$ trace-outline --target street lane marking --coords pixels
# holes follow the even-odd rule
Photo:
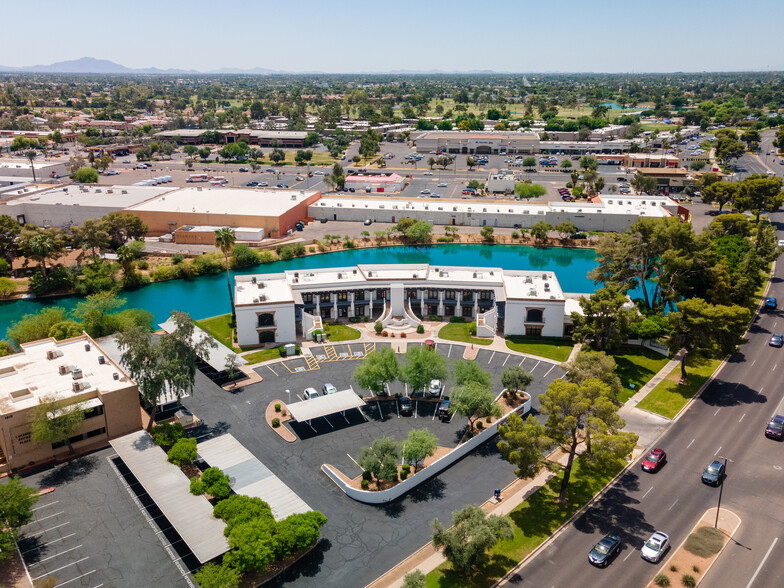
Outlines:
[[[722,448],[720,445],[719,447],[714,454],[715,457],[721,450]]]
[[[773,369],[772,367],[772,371],[776,371],[775,370],[777,366],[777,364],[774,364]]]
[[[697,439],[692,439],[692,441],[688,444],[687,449],[691,447],[691,446],[694,442]]]
[[[753,367],[756,362],[756,359],[752,361],[751,367]]]
[[[768,550],[766,554],[748,583],[746,588],[750,588],[764,565],[767,559],[770,555],[778,540],[777,536],[773,541]]]
[[[744,413],[739,420],[739,423],[742,422],[743,418],[745,418],[746,414],[747,413]]]
[[[652,492],[653,487],[652,487],[643,495],[642,499],[644,499],[650,492],[651,490]]]
[[[668,509],[668,511],[672,509],[678,501],[680,499],[676,499]]]
[[[715,411],[714,416],[716,416],[719,412],[721,409],[722,408],[718,408],[716,412]]]

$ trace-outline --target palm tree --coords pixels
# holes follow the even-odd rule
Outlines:
[[[33,178],[33,182],[36,183],[36,178],[34,164],[34,160],[38,154],[35,150],[31,149],[31,150],[26,151],[25,156],[30,162]]]
[[[231,306],[232,321],[236,321],[236,316],[232,290],[229,273],[229,255],[236,241],[235,233],[233,229],[225,227],[215,231],[215,239],[214,244],[224,253],[227,285]]]

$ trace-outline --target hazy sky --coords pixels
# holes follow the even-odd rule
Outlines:
[[[276,70],[342,72],[406,70],[487,70],[521,72],[562,71],[596,71],[600,72],[772,70],[784,69],[784,54],[780,42],[784,0],[650,0],[642,1],[574,0],[471,0],[362,1],[358,0],[222,0],[138,0],[131,2],[79,0],[39,0],[34,7],[17,0],[0,0],[5,51],[0,56],[0,65],[15,66],[45,64],[88,56],[110,60],[131,67],[187,68],[203,71],[227,67],[245,68],[262,67]]]

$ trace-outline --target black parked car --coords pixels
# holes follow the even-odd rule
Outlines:
[[[400,397],[400,414],[403,416],[411,416],[413,412],[413,406],[411,398],[407,396]]]
[[[606,567],[614,556],[619,552],[621,544],[619,537],[613,534],[608,534],[597,543],[593,547],[588,556],[589,562],[598,567]]]

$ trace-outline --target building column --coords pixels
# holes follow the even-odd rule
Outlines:
[[[338,313],[337,310],[337,295],[336,293],[332,293],[330,294],[332,305],[330,315],[332,320],[337,320]]]
[[[316,294],[316,305],[315,312],[316,316],[321,316],[320,309],[320,302],[321,298],[319,294]]]
[[[462,291],[457,289],[456,294],[456,301],[455,316],[462,317]]]
[[[439,302],[438,303],[438,315],[440,316],[444,316],[444,303],[443,305],[444,297],[444,292],[443,290],[439,290],[438,297]]]
[[[478,314],[478,303],[479,293],[474,291],[473,296],[473,301],[472,318],[476,318]]]
[[[369,306],[369,311],[368,315],[371,319],[373,316],[373,300],[374,300],[372,291],[368,290],[367,292],[366,290],[366,296],[368,300]]]
[[[354,317],[355,315],[355,295],[354,291],[350,291],[349,294],[350,305],[348,317]]]
[[[419,290],[420,300],[420,312],[424,318],[426,316],[425,309],[425,305],[424,300],[425,296],[425,292],[424,288]]]

